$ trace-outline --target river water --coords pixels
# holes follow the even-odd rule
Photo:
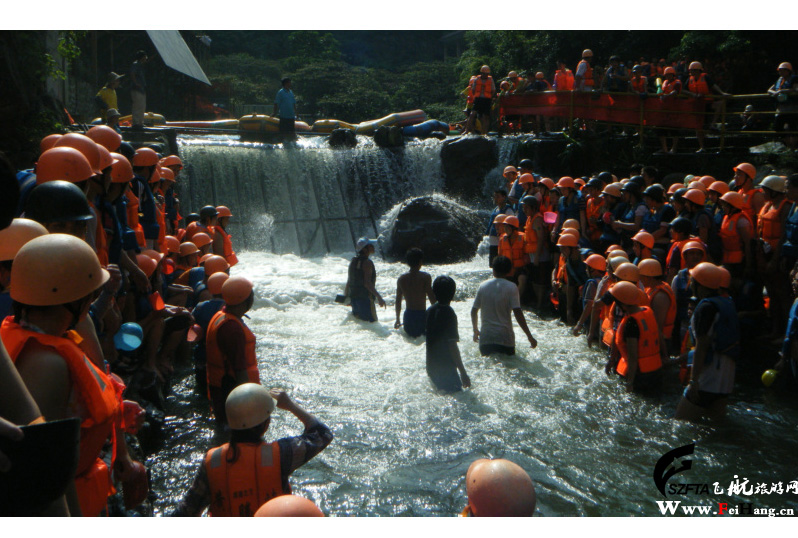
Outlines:
[[[725,424],[716,428],[671,420],[681,390],[671,369],[662,398],[648,399],[625,392],[618,379],[603,374],[604,352],[590,349],[557,321],[546,321],[527,311],[526,318],[540,346],[529,350],[524,335],[516,327],[517,355],[510,358],[481,357],[471,338],[470,309],[478,284],[491,277],[483,254],[466,263],[425,268],[433,275],[449,274],[459,287],[452,305],[459,319],[462,357],[473,387],[456,396],[436,394],[426,377],[424,339],[412,339],[393,328],[395,281],[407,268],[375,259],[378,289],[390,306],[373,325],[358,321],[332,299],[343,290],[353,240],[362,235],[377,237],[380,217],[405,198],[441,190],[440,141],[413,142],[400,151],[376,148],[365,138],[353,149],[331,151],[321,139],[303,139],[295,151],[215,137],[179,139],[186,168],[180,180],[184,214],[208,203],[229,205],[234,215],[230,226],[241,262],[232,271],[254,281],[257,298],[248,323],[256,335],[261,378],[266,387],[280,387],[334,430],[333,444],[291,477],[294,492],[314,500],[328,516],[453,516],[466,506],[464,478],[468,467],[477,457],[507,458],[522,466],[535,481],[539,516],[660,515],[656,501],[664,499],[653,480],[655,463],[668,450],[696,442],[691,469],[672,477],[669,483],[717,484],[724,492],[667,496],[691,504],[752,502],[755,506],[798,509],[798,491],[756,495],[728,493],[732,480],[787,484],[798,479],[798,403],[794,397],[765,390],[757,379],[763,367],[739,367],[736,391]],[[168,402],[164,447],[150,457],[158,514],[168,514],[187,489],[205,452],[213,446],[212,423],[204,398],[197,394],[186,364]],[[498,143],[499,165],[485,177],[485,193],[502,184],[502,166],[516,160],[516,143],[507,139]],[[267,439],[302,433],[301,423],[283,411],[276,411]]]
[[[796,403],[749,383],[737,393],[725,424],[718,429],[671,420],[681,388],[669,382],[659,401],[625,393],[621,384],[603,373],[603,354],[591,349],[556,321],[544,321],[528,311],[526,317],[540,346],[529,350],[523,333],[516,328],[517,356],[505,359],[481,357],[470,337],[470,309],[477,286],[490,276],[482,255],[467,263],[426,268],[432,275],[449,274],[459,286],[452,305],[459,319],[463,362],[472,380],[472,388],[456,396],[436,394],[426,377],[424,338],[412,339],[393,328],[394,311],[379,309],[380,321],[370,324],[356,320],[332,298],[344,288],[348,259],[335,256],[307,259],[288,254],[246,252],[234,272],[252,278],[258,298],[247,322],[257,336],[261,381],[268,387],[280,387],[334,430],[335,438],[330,446],[291,477],[294,493],[313,499],[328,516],[452,516],[466,506],[464,475],[473,460],[483,457],[505,458],[520,464],[532,477],[538,493],[538,513],[543,516],[660,515],[655,501],[663,499],[652,480],[655,462],[669,450],[695,441],[692,469],[671,479],[671,483],[717,483],[726,491],[736,474],[754,484],[797,480],[794,458],[798,450]],[[193,390],[192,375],[179,382],[169,403],[166,447],[150,459],[158,500],[155,513],[168,513],[191,483],[196,468],[213,441],[207,407]],[[667,498],[695,503],[747,501],[759,506],[796,508],[797,494],[731,495],[671,495]],[[378,290],[392,304],[396,279],[406,267],[377,260]],[[278,410],[266,438],[300,434],[302,426],[294,417]]]

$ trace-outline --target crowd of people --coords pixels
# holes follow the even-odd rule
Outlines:
[[[215,440],[226,441],[206,453],[191,487],[170,515],[199,516],[207,509],[212,516],[297,516],[324,515],[312,501],[291,494],[289,476],[332,443],[332,430],[292,400],[286,390],[264,387],[256,358],[256,337],[244,321],[256,298],[252,282],[232,269],[238,262],[227,226],[233,214],[226,206],[209,206],[182,218],[177,188],[183,165],[178,155],[159,155],[149,147],[134,148],[109,126],[94,126],[85,133],[51,134],[40,142],[41,153],[33,169],[15,172],[6,158],[1,158],[4,219],[0,228],[0,439],[22,443],[27,430],[74,418],[80,441],[73,446],[54,444],[60,453],[75,454],[76,471],[58,498],[18,507],[7,515],[116,516],[140,506],[149,496],[149,471],[135,456],[136,436],[156,408],[161,407],[176,365],[188,357],[195,367],[197,392],[209,403],[215,425]],[[477,460],[470,471],[469,515],[533,515],[535,499],[531,479],[520,467],[506,460]],[[419,281],[432,300],[437,293],[441,324],[454,312],[444,309],[455,293],[453,280],[430,282],[412,271],[400,284],[411,307],[416,304],[415,288]],[[302,434],[268,442],[264,437],[276,408],[293,414],[303,426]],[[495,505],[491,499],[519,485],[526,491],[523,503]],[[361,264],[364,297],[375,292],[373,265]],[[0,474],[20,464],[0,451]],[[360,247],[366,261],[374,246],[366,239]],[[418,314],[405,318],[408,329],[419,324]],[[359,312],[365,316],[373,310],[365,300]],[[460,360],[464,387],[470,385]],[[353,303],[358,305],[356,284],[352,289]]]
[[[706,124],[711,128],[717,127],[722,105],[721,99],[730,95],[719,86],[699,61],[688,62],[685,58],[669,62],[663,58],[649,62],[642,57],[637,62],[628,61],[624,64],[618,55],[611,56],[606,67],[594,65],[594,52],[590,49],[585,49],[575,71],[571,71],[564,60],[557,60],[557,70],[548,78],[542,71],[530,72],[524,76],[513,70],[497,84],[493,80],[489,66],[483,64],[478,75],[472,76],[467,87],[462,93],[466,98],[466,122],[464,133],[475,132],[485,134],[494,122],[500,132],[519,132],[522,128],[522,118],[518,116],[505,116],[501,109],[500,97],[550,91],[593,91],[636,94],[646,98],[653,94],[664,100],[682,96],[706,101]],[[788,132],[784,142],[794,148],[798,139],[798,79],[789,61],[778,64],[778,79],[766,92],[774,98],[776,113],[773,117],[772,128],[778,132]],[[563,126],[559,118],[537,115],[531,117],[531,129],[536,132],[547,132]],[[767,128],[770,123],[754,110],[753,105],[748,105],[747,116],[742,118],[739,129]],[[704,149],[705,131],[701,129],[696,132],[700,150]],[[669,150],[662,133],[663,152],[675,152],[677,139]]]

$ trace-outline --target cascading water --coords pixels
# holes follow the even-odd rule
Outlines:
[[[754,484],[797,481],[793,458],[798,449],[796,402],[751,384],[751,365],[739,367],[737,385],[725,424],[715,429],[671,420],[681,392],[672,367],[661,399],[651,399],[625,393],[621,383],[603,374],[604,352],[589,348],[560,323],[525,313],[539,346],[531,351],[516,327],[517,355],[503,360],[482,356],[471,339],[470,312],[477,286],[490,276],[485,255],[460,264],[425,267],[434,276],[448,274],[458,285],[452,305],[459,319],[460,348],[473,388],[455,396],[435,394],[426,376],[424,338],[412,339],[393,327],[393,307],[379,311],[380,322],[370,324],[357,321],[332,298],[344,289],[352,236],[374,234],[370,214],[375,218],[401,198],[441,188],[437,140],[410,147],[399,153],[366,146],[340,152],[315,147],[286,150],[234,143],[183,140],[181,152],[189,170],[182,195],[194,210],[207,202],[228,204],[235,215],[235,244],[247,247],[233,271],[254,281],[257,299],[247,322],[256,335],[261,381],[268,387],[281,388],[332,428],[336,438],[326,450],[291,476],[294,493],[314,500],[326,514],[335,516],[412,515],[454,516],[466,505],[464,478],[469,464],[480,457],[504,457],[526,468],[536,484],[539,514],[547,516],[606,515],[661,515],[656,502],[664,500],[652,478],[657,459],[671,449],[696,441],[691,470],[670,478],[670,483],[709,484],[709,494],[667,496],[690,505],[749,502],[758,507],[795,507],[796,492],[777,494],[725,493],[735,475]],[[207,403],[195,390],[189,374],[176,385],[168,402],[165,447],[150,458],[158,514],[168,513],[188,489],[198,465],[214,443]],[[348,217],[326,235],[333,249],[347,256],[325,255],[320,230],[303,257],[293,241],[311,236],[313,223],[291,221],[296,214]],[[375,259],[378,290],[392,306],[396,279],[407,267]],[[284,411],[276,411],[266,439],[301,433],[301,423]],[[715,495],[714,481],[725,491]]]
[[[184,214],[208,204],[229,206],[235,215],[230,224],[230,231],[239,249],[311,255],[350,252],[359,236],[376,237],[378,219],[399,200],[439,190],[444,186],[439,155],[441,142],[435,139],[409,144],[403,149],[381,149],[362,138],[356,148],[331,150],[322,138],[304,139],[300,147],[288,149],[268,145],[225,140],[191,139],[181,138],[180,151],[186,167],[181,188]]]

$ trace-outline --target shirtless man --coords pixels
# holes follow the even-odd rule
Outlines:
[[[396,302],[396,320],[395,325],[397,329],[404,324],[405,332],[412,337],[424,335],[425,327],[426,297],[432,305],[436,302],[433,290],[431,277],[428,273],[420,271],[423,259],[423,252],[417,248],[412,248],[406,252],[406,261],[410,268],[408,272],[399,277],[397,281]],[[407,304],[403,318],[403,323],[399,323],[403,297]]]

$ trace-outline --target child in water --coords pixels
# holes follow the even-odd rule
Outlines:
[[[406,254],[406,261],[410,268],[408,272],[400,276],[397,281],[396,302],[396,316],[395,329],[403,325],[407,334],[414,338],[423,335],[425,330],[425,320],[426,298],[429,298],[430,304],[435,303],[435,295],[432,288],[432,279],[428,273],[420,271],[423,259],[423,251],[417,248],[410,248]],[[403,318],[403,323],[400,323],[400,317],[403,297],[407,304]]]
[[[449,305],[454,295],[456,287],[454,280],[447,276],[438,276],[432,285],[432,289],[438,301],[426,310],[426,366],[427,372],[432,382],[437,389],[448,392],[456,392],[470,387],[470,380],[464,368],[458,346],[459,337],[457,317],[454,311]]]

